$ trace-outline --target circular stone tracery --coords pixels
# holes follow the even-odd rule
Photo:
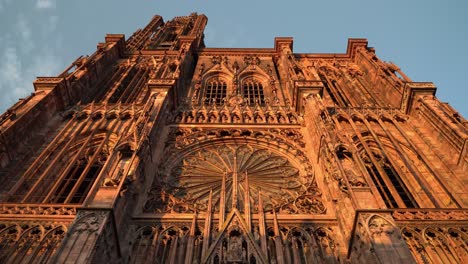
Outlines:
[[[268,211],[274,208],[293,213],[323,213],[324,209],[320,199],[320,194],[313,183],[313,178],[300,175],[300,171],[286,158],[266,149],[254,147],[245,144],[241,145],[227,144],[219,146],[212,146],[187,154],[173,168],[169,168],[167,175],[161,175],[156,178],[145,206],[145,212],[173,212],[186,213],[206,210],[211,190],[214,212],[219,211],[220,203],[224,204],[228,212],[234,205],[241,211],[245,210],[248,195],[252,212],[258,211],[258,195],[262,198],[264,210]],[[225,182],[225,188],[223,193],[223,178]],[[247,181],[249,192],[246,193]]]

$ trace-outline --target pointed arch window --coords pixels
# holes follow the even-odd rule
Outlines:
[[[242,87],[242,93],[243,97],[247,99],[250,104],[254,104],[259,103],[257,104],[264,105],[265,103],[265,98],[264,91],[262,83],[255,79],[251,78],[244,81]]]
[[[368,158],[364,158],[366,164],[366,168],[374,183],[388,208],[418,208],[417,204],[411,194],[402,180],[387,158],[374,154],[374,156],[378,163],[377,165],[372,163]]]
[[[208,79],[206,83],[205,82],[204,92],[201,99],[204,103],[209,105],[214,104],[220,105],[223,104],[225,97],[226,99],[227,93],[227,84],[225,80],[220,78],[215,78]]]
[[[107,157],[101,153],[99,158],[95,159],[90,155],[76,161],[71,170],[66,174],[64,179],[61,182],[59,186],[51,197],[51,202],[58,203],[82,203],[86,197],[88,192],[101,170]]]
[[[33,168],[38,173],[30,174],[24,174],[20,180],[17,187],[12,190],[13,196],[8,200],[12,202],[35,203],[65,203],[78,204],[83,203],[96,180],[100,174],[105,175],[113,182],[118,182],[122,176],[120,172],[125,170],[128,166],[128,150],[110,153],[109,150],[113,148],[115,141],[115,137],[110,134],[99,133],[99,134],[86,136],[75,141],[71,144],[65,141],[57,144],[56,149],[64,149],[60,151],[55,151],[54,155],[49,156],[46,161]],[[116,184],[106,185],[107,186],[113,186]],[[102,168],[106,168],[105,172]]]

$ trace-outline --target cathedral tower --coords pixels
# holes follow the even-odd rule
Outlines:
[[[435,97],[436,87],[430,82],[414,82],[395,65],[380,60],[365,39],[349,39],[346,53],[330,54],[293,53],[293,38],[276,37],[273,48],[206,48],[203,39],[207,16],[194,14],[165,21],[158,15],[127,39],[121,34],[108,34],[92,55],[79,58],[56,77],[39,77],[34,83],[34,93],[18,102],[0,117],[0,263],[349,263],[468,263],[467,233],[468,219],[468,122],[452,108]]]

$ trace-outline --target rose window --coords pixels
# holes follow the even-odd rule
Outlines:
[[[224,203],[224,207],[228,212],[234,206],[242,212],[248,203],[254,212],[258,211],[258,198],[261,197],[264,210],[268,211],[274,208],[299,213],[305,213],[308,209],[303,206],[317,206],[317,198],[320,194],[314,192],[309,179],[301,174],[299,170],[285,157],[266,149],[258,148],[245,145],[223,145],[204,148],[191,153],[183,157],[174,168],[168,170],[167,175],[161,175],[156,178],[144,211],[186,213],[206,210],[211,191],[214,211],[219,211],[220,206]],[[322,203],[318,201],[319,207],[318,211],[322,210]]]

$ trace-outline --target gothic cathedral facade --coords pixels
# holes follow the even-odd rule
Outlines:
[[[56,77],[39,77],[34,83],[35,92],[16,103],[0,117],[0,263],[373,263],[468,263],[468,122],[450,106],[435,97],[436,88],[431,82],[414,82],[395,65],[380,60],[365,39],[349,39],[346,53],[328,54],[293,53],[293,38],[276,37],[273,48],[206,48],[203,34],[208,17],[194,13],[164,22],[161,16],[154,16],[148,25],[127,39],[121,34],[108,34],[92,55],[79,58]]]

